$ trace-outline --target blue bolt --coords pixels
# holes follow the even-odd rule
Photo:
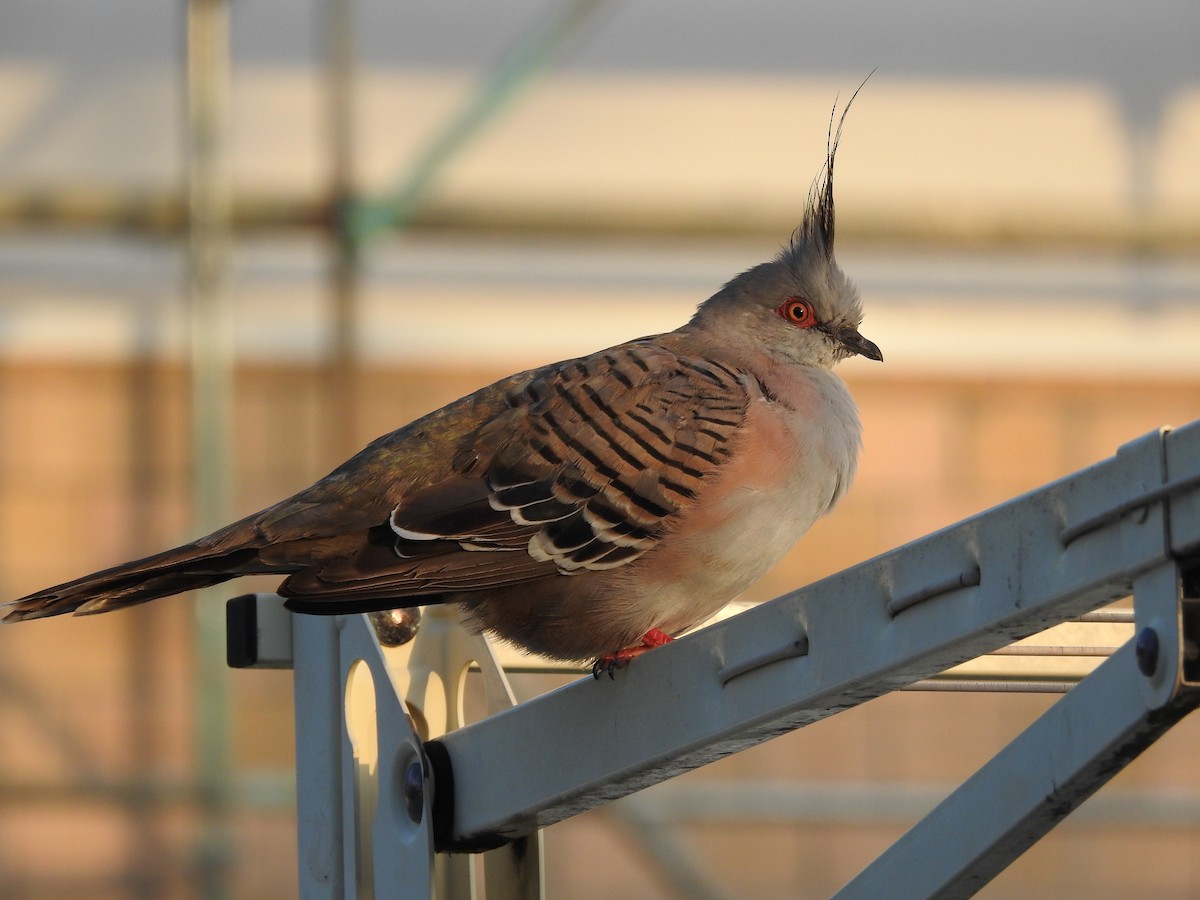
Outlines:
[[[1135,655],[1139,671],[1148,678],[1154,675],[1158,664],[1160,645],[1158,634],[1153,628],[1145,627],[1137,634],[1135,642]]]
[[[414,760],[407,767],[404,773],[402,794],[404,805],[407,813],[414,824],[420,824],[423,815],[424,797],[424,776],[422,764],[419,760]]]

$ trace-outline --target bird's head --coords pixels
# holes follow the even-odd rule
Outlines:
[[[841,130],[841,123],[828,143],[825,167],[813,186],[803,220],[778,256],[735,277],[698,309],[689,326],[714,331],[727,340],[749,339],[759,350],[793,362],[829,367],[852,354],[882,361],[881,349],[858,332],[863,316],[859,293],[834,260],[835,214],[833,192],[834,163]]]

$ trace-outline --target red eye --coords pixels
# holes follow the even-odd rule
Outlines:
[[[793,297],[785,301],[778,309],[779,314],[788,322],[799,327],[808,328],[818,323],[812,306],[809,302],[799,298]]]

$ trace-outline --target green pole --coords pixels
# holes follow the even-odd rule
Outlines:
[[[186,7],[186,132],[188,194],[187,271],[190,347],[193,506],[196,529],[206,533],[228,520],[233,462],[230,418],[233,369],[231,311],[227,282],[230,235],[230,200],[226,164],[229,70],[229,0],[188,0]],[[209,900],[228,897],[232,850],[229,826],[231,756],[230,687],[225,662],[224,608],[217,597],[209,590],[198,594],[195,624],[195,766],[202,823],[197,848],[197,878],[200,896]]]

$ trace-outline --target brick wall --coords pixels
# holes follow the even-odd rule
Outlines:
[[[0,882],[13,897],[190,896],[198,818],[186,785],[193,766],[191,603],[172,599],[119,615],[32,623],[0,631]],[[1110,455],[1119,445],[1160,425],[1200,419],[1200,382],[1187,380],[870,377],[853,380],[866,432],[858,481],[850,494],[751,595],[763,599],[838,570]],[[0,597],[15,596],[188,538],[188,427],[185,378],[175,365],[68,364],[0,362]],[[969,774],[1051,700],[1027,696],[944,696],[906,693],[882,699],[684,778],[750,783],[758,779],[858,786],[948,784]],[[480,369],[453,372],[371,368],[355,382],[360,418],[355,435],[327,435],[320,428],[328,403],[318,371],[298,366],[244,368],[237,379],[237,509],[239,515],[278,499],[325,473],[354,446],[505,373]],[[713,884],[734,897],[823,897],[839,886],[905,828],[904,820],[873,822],[689,823],[673,832]],[[1193,896],[1200,888],[1195,850],[1200,829],[1068,824],[1003,875],[983,896]],[[600,811],[550,829],[547,869],[552,897],[669,897],[669,880],[612,811]],[[235,765],[242,774],[291,765],[291,683],[286,673],[232,673]],[[232,818],[234,883],[238,897],[294,897],[294,833],[290,813],[237,807]],[[1200,792],[1190,750],[1197,726],[1188,720],[1117,780],[1113,788]],[[140,778],[161,786],[162,796],[118,805],[107,784]],[[541,690],[547,681],[523,676],[521,690]]]

